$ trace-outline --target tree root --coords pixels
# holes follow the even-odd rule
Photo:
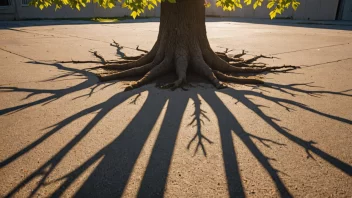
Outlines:
[[[114,42],[109,45],[117,48],[117,55],[119,55],[121,59],[128,60],[137,60],[144,56],[144,55],[148,53],[150,52],[146,50],[139,49],[139,48],[138,44],[135,50],[140,51],[144,53],[146,53],[144,54],[143,54],[136,56],[128,56],[120,50],[124,48],[128,48],[130,47],[125,47],[120,45],[120,44],[113,40],[113,41]],[[134,48],[129,48],[132,49]]]
[[[139,49],[139,45],[137,45],[136,50],[139,51],[146,53],[149,53],[149,51],[141,49]]]
[[[91,61],[93,60],[85,61],[76,60],[73,60],[69,61],[57,61],[54,63],[67,63],[80,64],[91,63],[104,64],[102,61]],[[105,63],[105,65],[108,64],[124,64],[134,62],[131,60],[119,60],[121,61],[115,60],[106,60]],[[101,67],[103,67],[102,65]]]
[[[256,61],[261,58],[272,59],[277,58],[272,56],[270,57],[271,56],[258,55],[260,56],[256,56],[250,59],[243,61],[245,63],[249,64],[250,63],[254,63],[252,62]]]
[[[244,68],[235,67],[230,65],[226,68],[220,68],[219,70],[223,72],[227,72],[242,73],[255,73],[272,72],[285,72],[300,68],[299,66],[294,66],[290,65],[284,66],[263,67],[259,68],[252,68],[248,67]]]
[[[242,50],[242,53],[234,55],[233,58],[240,58],[245,55],[247,54],[245,50]]]
[[[99,59],[100,59],[100,61],[104,64],[107,62],[103,56],[97,53],[99,52],[96,51],[90,51],[93,55]]]
[[[164,89],[171,89],[173,91],[177,89],[178,88],[180,88],[185,91],[188,91],[188,89],[183,86],[187,83],[179,79],[178,80],[174,81],[176,82],[168,83],[164,85],[159,86],[159,88]]]
[[[176,71],[178,78],[176,81],[158,87],[162,89],[169,89],[173,90],[180,88],[186,91],[188,90],[184,87],[186,84],[186,74],[188,63],[187,52],[185,52],[177,55],[182,58],[175,58],[175,62],[173,65],[170,58],[170,60],[165,58],[160,64],[150,63],[142,66],[129,68],[122,65],[109,65],[98,67],[108,70],[119,70],[121,71],[97,74],[99,80],[104,82],[106,81],[115,80],[126,77],[139,76],[144,75],[141,79],[131,84],[125,88],[125,92],[139,87],[170,71],[176,67]],[[284,66],[266,67],[264,63],[251,63],[259,58],[266,58],[266,56],[257,56],[246,61],[238,62],[236,66],[226,63],[226,67],[220,67],[214,66],[211,68],[201,57],[196,54],[191,60],[193,69],[199,74],[205,77],[218,89],[226,88],[227,86],[220,81],[231,82],[239,84],[264,84],[264,81],[256,79],[246,78],[239,78],[231,75],[228,73],[247,73],[278,72],[284,72],[299,68],[299,67],[290,65]],[[129,64],[128,62],[125,66]]]
[[[219,52],[215,52],[216,56],[217,55],[222,59],[227,62],[232,62],[230,61],[237,62],[244,61],[244,59],[240,58],[236,58],[227,56],[227,54],[225,53]]]
[[[219,80],[227,82],[233,82],[239,84],[264,84],[264,81],[263,81],[256,79],[240,78],[235,77],[233,76],[227,75],[221,72],[214,70],[213,71],[214,73]]]
[[[300,67],[290,65],[267,67],[265,63],[254,62],[261,58],[268,58],[273,59],[273,57],[261,55],[245,60],[241,57],[247,54],[244,50],[242,52],[231,57],[226,54],[232,50],[225,49],[225,52],[212,52],[211,49],[203,52],[199,44],[194,44],[195,48],[190,52],[185,43],[179,44],[173,50],[169,51],[171,47],[172,43],[161,45],[159,39],[150,51],[139,49],[139,45],[135,50],[147,53],[137,56],[127,56],[120,50],[124,48],[114,41],[110,45],[118,48],[118,54],[123,55],[123,60],[116,61],[106,60],[96,51],[90,51],[94,56],[100,59],[100,61],[63,61],[60,63],[101,63],[105,65],[92,68],[90,70],[97,75],[98,79],[103,82],[120,79],[126,77],[143,76],[140,80],[134,82],[125,88],[125,91],[132,90],[148,83],[160,76],[165,74],[175,69],[178,77],[176,81],[159,86],[158,87],[162,89],[169,89],[173,90],[180,88],[186,91],[185,85],[187,85],[186,78],[189,64],[195,72],[209,80],[218,90],[227,87],[223,82],[229,82],[241,84],[265,84],[262,80],[250,78],[241,78],[233,76],[233,74],[248,73],[256,74],[266,72],[285,72],[300,68]]]
[[[148,83],[153,80],[157,77],[167,73],[171,71],[172,69],[172,65],[168,59],[165,59],[158,65],[154,67],[139,80],[133,83],[126,87],[124,91],[127,91],[132,90]]]

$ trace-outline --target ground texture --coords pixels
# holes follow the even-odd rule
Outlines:
[[[57,61],[100,61],[88,51],[97,51],[107,60],[113,60],[122,55],[140,55],[140,51],[134,50],[138,44],[141,49],[149,50],[155,42],[158,31],[158,21],[153,19],[112,24],[71,21],[42,21],[0,22],[0,41],[0,197],[46,197],[50,196],[107,197],[155,197],[160,196],[177,197],[349,197],[352,193],[352,133],[352,80],[352,27],[348,24],[327,25],[305,24],[289,21],[270,21],[262,20],[238,21],[212,18],[207,21],[207,31],[211,46],[216,51],[234,50],[230,53],[237,54],[247,50],[246,59],[261,54],[279,58],[260,60],[270,65],[300,65],[301,69],[283,73],[264,74],[260,77],[267,83],[262,86],[229,84],[229,88],[218,90],[204,80],[194,77],[187,91],[180,89],[173,91],[155,88],[155,83],[127,92],[122,92],[130,81],[117,81],[102,83],[88,69],[102,64],[90,63],[85,64],[61,63]],[[111,45],[113,39],[125,48],[119,49]]]

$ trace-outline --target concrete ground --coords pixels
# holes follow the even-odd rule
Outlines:
[[[207,26],[210,43],[215,50],[234,49],[233,53],[239,53],[244,49],[250,53],[246,58],[256,54],[274,55],[280,59],[262,60],[272,65],[301,65],[302,69],[287,73],[276,73],[261,75],[268,84],[261,86],[233,85],[229,88],[219,91],[203,81],[187,91],[178,90],[174,91],[156,89],[153,84],[129,92],[122,92],[127,81],[112,82],[99,84],[96,76],[84,70],[97,64],[54,63],[55,61],[76,60],[95,60],[88,50],[96,50],[108,59],[116,59],[116,48],[108,46],[113,39],[125,47],[122,52],[131,55],[139,53],[133,49],[138,45],[143,49],[150,49],[158,35],[158,20],[141,20],[112,24],[71,21],[38,21],[0,22],[0,39],[0,197],[72,197],[136,197],[291,197],[350,197],[352,193],[352,99],[352,26],[344,24],[303,24],[291,22],[273,23],[267,20],[235,21],[231,19],[209,19]]]

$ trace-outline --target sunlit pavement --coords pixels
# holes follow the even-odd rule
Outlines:
[[[1,22],[0,29],[0,197],[46,197],[51,196],[76,197],[156,197],[161,196],[176,197],[349,197],[352,193],[352,125],[352,27],[349,23],[325,24],[309,24],[283,21],[218,19],[208,19],[207,30],[210,43],[215,51],[233,50],[233,54],[248,51],[246,58],[261,54],[278,57],[274,59],[259,60],[270,65],[297,65],[303,68],[287,73],[275,73],[260,76],[268,83],[264,86],[231,85],[228,89],[217,90],[205,82],[190,82],[196,87],[190,87],[188,91],[179,90],[173,91],[156,89],[154,83],[129,92],[122,92],[128,81],[99,83],[96,77],[86,69],[100,64],[55,63],[58,61],[84,60],[98,60],[88,51],[97,51],[107,59],[117,59],[116,48],[109,44],[114,40],[124,47],[121,51],[127,55],[139,55],[136,46],[149,51],[155,41],[158,33],[158,19],[139,20],[116,23],[100,23],[85,21],[35,21]]]

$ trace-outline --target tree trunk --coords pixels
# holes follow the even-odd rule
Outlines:
[[[238,60],[233,58],[227,57],[226,53],[214,53],[210,47],[206,34],[205,19],[205,11],[204,0],[177,0],[177,3],[170,3],[167,1],[161,3],[161,12],[159,32],[158,38],[151,51],[137,61],[125,64],[109,65],[103,68],[119,70],[113,74],[110,72],[97,75],[101,81],[107,81],[130,76],[143,75],[141,79],[131,84],[126,90],[128,90],[139,87],[153,80],[157,77],[173,71],[176,72],[178,78],[175,82],[162,86],[166,88],[174,89],[183,86],[186,82],[187,69],[192,69],[197,73],[205,77],[217,88],[222,88],[226,87],[217,79],[239,83],[262,83],[262,81],[254,79],[241,79],[224,74],[231,72],[251,72],[256,73],[275,69],[288,68],[293,66],[262,68],[240,68],[248,65],[249,61],[241,61],[236,65],[228,63]]]

